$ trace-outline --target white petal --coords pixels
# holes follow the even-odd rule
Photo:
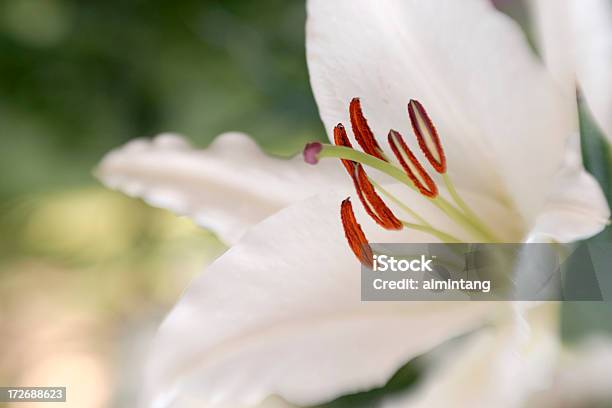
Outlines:
[[[593,176],[584,170],[581,160],[579,141],[577,137],[572,137],[569,142],[563,167],[557,175],[543,211],[538,217],[534,226],[530,232],[527,241],[537,242],[553,240],[559,242],[571,242],[592,236],[602,231],[609,223],[610,213],[607,201],[598,183]]]
[[[609,338],[600,338],[594,337],[567,352],[563,357],[553,385],[548,389],[544,390],[533,397],[528,406],[535,408],[580,407],[591,406],[610,406],[605,404],[612,403],[612,389],[609,384],[612,376],[612,344]]]
[[[507,17],[495,10],[488,0],[380,0],[308,0],[307,54],[312,85],[323,121],[329,133],[337,122],[348,124],[348,104],[352,97],[359,96],[373,132],[383,138],[392,127],[408,137],[411,133],[405,106],[410,98],[418,99],[425,105],[438,129],[449,160],[449,172],[458,184],[514,201],[527,221],[531,222],[544,199],[542,192],[562,160],[564,143],[575,127],[575,112],[549,73],[532,53],[519,27]]]
[[[508,322],[501,327],[483,331],[467,341],[464,347],[452,352],[439,362],[439,367],[431,373],[419,389],[389,402],[382,408],[490,408],[521,408],[533,391],[548,387],[553,376],[554,366],[558,351],[557,323],[558,307],[553,304],[545,304],[529,310],[526,321]]]
[[[571,13],[574,19],[575,29],[576,69],[579,85],[587,104],[591,111],[596,122],[600,127],[611,143],[612,141],[612,4],[607,0],[571,0],[572,9]]]
[[[540,54],[547,67],[568,98],[575,101],[576,96],[575,53],[575,44],[569,6],[569,0],[528,0],[527,2],[533,22],[536,43]]]
[[[194,149],[181,137],[169,134],[161,135],[152,140],[137,139],[106,155],[96,171],[97,177],[107,186],[133,196],[142,198],[150,204],[193,218],[198,224],[211,229],[225,242],[234,243],[246,229],[289,204],[319,192],[347,183],[347,179],[340,165],[331,161],[323,161],[316,166],[306,165],[301,157],[282,159],[266,155],[248,136],[238,133],[228,133],[220,136],[205,150]]]
[[[543,57],[548,67],[570,97],[574,98],[575,88],[579,86],[595,120],[607,137],[612,141],[612,73],[612,4],[607,0],[529,0],[535,24],[537,38]]]
[[[289,206],[250,230],[239,243],[218,259],[196,280],[161,327],[157,345],[153,350],[147,390],[149,398],[159,401],[178,395],[190,394],[206,403],[231,404],[255,404],[268,395],[275,394],[300,405],[319,403],[341,395],[382,385],[406,361],[448,339],[482,324],[498,311],[495,305],[484,302],[360,302],[360,266],[346,243],[339,216],[340,201],[349,194],[338,192],[320,196]],[[386,232],[371,223],[355,201],[356,215],[371,242],[430,242],[432,238],[414,231]],[[455,232],[447,219],[435,214],[428,206],[420,207],[415,199],[415,211],[450,232]],[[498,212],[499,217],[512,218]]]

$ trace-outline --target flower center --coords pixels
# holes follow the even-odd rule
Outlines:
[[[334,145],[324,144],[316,142],[307,144],[303,152],[305,161],[311,164],[316,164],[320,158],[333,158],[340,159],[352,180],[358,196],[366,212],[377,224],[386,229],[393,230],[408,228],[429,233],[443,242],[462,242],[461,240],[445,232],[435,228],[415,211],[367,176],[364,166],[375,168],[418,192],[447,215],[451,219],[483,242],[495,242],[499,241],[489,229],[458,194],[447,173],[447,160],[437,130],[422,104],[414,99],[408,103],[408,115],[420,148],[432,168],[441,175],[451,200],[450,201],[440,195],[436,183],[405,142],[401,134],[393,129],[388,132],[388,143],[400,166],[389,161],[370,128],[362,110],[360,100],[354,97],[349,106],[350,122],[355,139],[364,152],[354,150],[343,124],[338,124],[334,129]],[[346,237],[353,252],[362,263],[369,265],[372,261],[372,253],[367,240],[355,217],[350,199],[346,198],[341,204],[341,218]],[[379,195],[377,190],[388,199],[392,201],[414,218],[417,222],[408,222],[398,218]]]

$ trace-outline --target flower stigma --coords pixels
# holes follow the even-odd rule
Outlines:
[[[317,142],[311,142],[306,145],[303,151],[303,156],[306,163],[314,165],[318,163],[318,155],[321,151],[323,147],[321,143]]]

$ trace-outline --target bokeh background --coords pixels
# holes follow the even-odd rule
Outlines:
[[[325,137],[308,83],[304,46],[305,7],[302,1],[183,0],[172,2],[160,0],[0,0],[0,279],[0,385],[66,385],[70,389],[68,407],[133,407],[135,402],[143,356],[157,325],[195,274],[225,249],[212,234],[195,227],[191,222],[100,187],[91,173],[104,153],[133,138],[168,131],[183,133],[196,145],[204,147],[219,133],[236,129],[251,134],[268,152],[287,156],[299,151],[305,142]],[[608,330],[612,323],[608,305],[566,305],[563,334],[570,343],[585,333]],[[588,166],[607,184],[610,170],[598,132],[583,114]],[[501,7],[527,26],[517,2],[498,1]],[[597,239],[609,239],[608,232]]]
[[[194,275],[225,248],[212,235],[175,216],[100,187],[91,172],[105,152],[133,138],[168,131],[180,132],[202,148],[223,131],[238,130],[251,134],[268,152],[286,156],[299,151],[306,141],[322,137],[322,129],[308,83],[304,49],[304,3],[270,0],[253,2],[237,1],[89,0],[85,2],[65,0],[0,0],[0,291],[0,385],[68,385],[69,407],[134,407],[142,356],[155,328]]]

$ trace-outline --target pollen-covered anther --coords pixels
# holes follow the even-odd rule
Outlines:
[[[345,235],[345,236],[352,251],[362,264],[370,268],[373,266],[373,252],[361,227],[357,222],[350,200],[350,198],[346,198],[341,205],[341,219]]]
[[[385,229],[394,230],[402,229],[403,225],[401,222],[393,213],[377,193],[361,164],[350,160],[341,159],[342,162],[353,182],[358,196],[368,214],[374,221]],[[346,147],[352,148],[351,144],[343,124],[338,124],[334,129],[334,141],[336,145]]]
[[[414,184],[417,189],[424,195],[431,198],[438,196],[438,189],[434,181],[425,170],[416,157],[404,141],[400,133],[394,130],[390,130],[388,137],[388,141],[391,148],[400,163],[406,174]]]
[[[417,138],[420,147],[430,163],[438,173],[445,173],[447,168],[445,154],[436,129],[433,123],[422,104],[415,100],[410,100],[408,107],[408,111],[413,130]]]
[[[334,129],[334,141],[335,145],[340,146],[352,148],[352,145],[349,139],[345,129],[343,125],[340,122]],[[354,162],[349,160],[341,159],[342,163],[351,177],[352,177],[352,174],[354,166]]]
[[[398,230],[403,228],[403,224],[393,213],[378,194],[375,188],[370,181],[362,165],[360,164],[355,164],[353,180],[359,197],[366,211],[377,224],[388,230]]]
[[[350,103],[349,110],[352,129],[358,143],[365,152],[382,160],[387,161],[387,160],[372,131],[369,126],[367,121],[362,111],[360,100],[359,98],[353,98]]]

